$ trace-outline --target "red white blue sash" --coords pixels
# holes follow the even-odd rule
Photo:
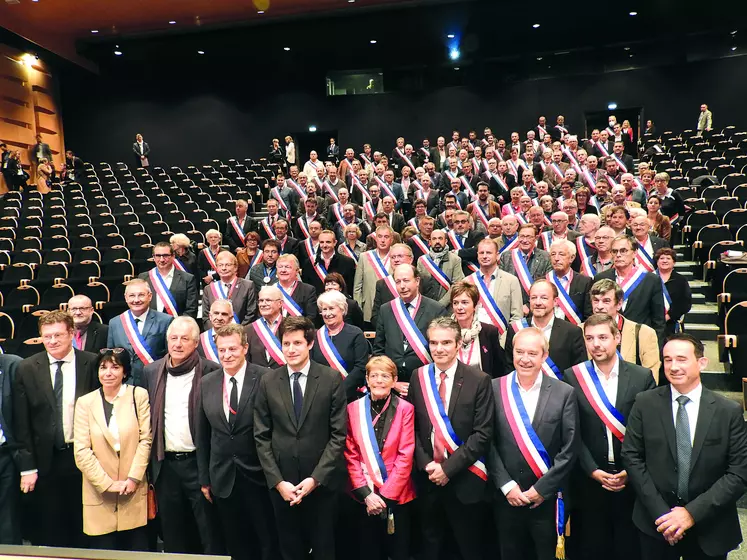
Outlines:
[[[541,125],[537,125],[537,127],[540,133],[542,134],[544,140],[544,136],[548,134],[547,130],[543,127]]]
[[[228,293],[226,293],[224,287],[224,283],[219,280],[211,282],[210,287],[212,293],[215,300],[220,299],[230,300],[233,292],[238,282],[238,279],[235,279]],[[234,311],[234,320],[238,325],[240,322],[238,316]]]
[[[358,399],[352,406],[352,412],[349,416],[350,426],[354,439],[358,441],[363,461],[364,475],[372,489],[381,488],[387,479],[387,471],[375,435],[373,421],[371,415],[371,396],[367,394],[362,398]]]
[[[579,236],[576,240],[576,245],[581,265],[581,273],[593,278],[595,274],[591,265],[591,261],[592,253],[588,244],[585,240],[584,236]]]
[[[220,363],[216,344],[214,338],[214,329],[212,328],[200,334],[200,341],[204,355],[207,359],[217,363]]]
[[[149,277],[153,288],[159,301],[162,303],[164,312],[174,317],[178,316],[178,312],[176,307],[176,303],[173,295],[167,286],[162,276],[158,272],[156,268],[154,268],[149,271]]]
[[[341,248],[345,255],[351,258],[357,263],[359,258],[353,248],[352,248],[345,242],[340,245]]]
[[[459,236],[452,230],[447,233],[448,238],[454,250],[460,250],[464,249],[464,243],[460,236]],[[464,261],[467,265],[468,268],[474,272],[478,271],[478,267],[474,264],[468,261]]]
[[[418,222],[416,217],[414,217],[409,220],[408,220],[407,224],[412,227],[417,231],[419,232]]]
[[[373,176],[375,180],[384,194],[384,196],[389,196],[397,200],[392,189],[386,182],[377,176]]]
[[[474,284],[478,290],[480,299],[480,303],[488,316],[491,322],[499,331],[502,336],[507,330],[508,323],[489,290],[489,286],[484,282],[480,270],[466,277],[466,280]]]
[[[326,180],[323,184],[326,189],[327,192],[333,200],[337,203],[340,203],[339,198],[335,192],[330,182]]]
[[[345,379],[348,375],[347,368],[348,366],[331,340],[327,326],[326,325],[317,331],[317,341],[320,350],[331,368],[337,370]]]
[[[376,210],[374,209],[373,204],[371,200],[370,200],[366,202],[365,203],[363,207],[367,215],[369,219],[372,223],[374,219],[376,214]]]
[[[615,160],[616,161],[618,166],[622,171],[623,173],[627,173],[628,172],[627,168],[624,164],[621,159],[616,156],[618,155],[613,154],[612,156]]]
[[[516,213],[515,215],[518,221],[521,225],[528,223],[528,219],[524,213],[520,212],[521,213]]]
[[[570,297],[568,292],[563,286],[555,271],[552,271],[547,274],[547,279],[555,285],[558,291],[558,304],[568,321],[577,326],[581,325],[581,313]],[[570,287],[573,277],[573,271],[570,269],[568,286]]]
[[[545,160],[541,160],[539,163],[540,166],[543,173],[543,174],[545,173],[547,169],[547,164],[543,161]]]
[[[500,187],[507,191],[509,190],[506,183],[505,182],[500,176],[498,173],[491,173],[492,178],[498,183]]]
[[[363,254],[368,255],[369,261],[378,280],[383,280],[389,289],[394,298],[398,298],[399,296],[393,279],[389,273],[386,267],[389,261],[388,255],[383,263],[375,249],[374,249]]]
[[[518,233],[514,234],[513,238],[511,240],[504,244],[504,246],[499,250],[499,254],[501,254],[506,251],[511,251],[518,246]]]
[[[614,179],[611,175],[607,174],[605,178],[610,186],[610,190],[611,189],[617,186],[617,184]]]
[[[624,417],[609,400],[603,388],[596,372],[592,361],[587,361],[572,367],[579,385],[587,400],[592,407],[599,418],[617,439],[622,443],[626,432],[626,421]]]
[[[517,179],[518,181],[518,165],[512,159],[508,159],[507,162],[509,169],[509,173],[512,173]]]
[[[609,157],[609,153],[602,143],[598,141],[595,144],[597,148],[601,151],[604,157]]]
[[[551,231],[545,231],[540,234],[540,237],[542,241],[544,249],[547,251],[549,251],[553,238],[553,232]]]
[[[305,215],[298,218],[297,222],[300,229],[305,238],[309,238],[310,234],[308,229],[308,225],[306,224],[305,220],[308,219]]]
[[[592,176],[590,171],[588,168],[584,167],[582,171],[581,176],[586,182],[592,194],[596,194],[596,182]]]
[[[347,224],[343,216],[342,211],[342,206],[339,202],[332,205],[332,210],[338,223],[342,225],[343,227]]]
[[[415,234],[411,239],[418,247],[424,255],[429,253],[429,246],[422,238],[419,234]]]
[[[621,283],[618,279],[618,283],[624,292],[624,302],[625,304],[631,294],[644,278],[647,271],[641,267],[635,267],[631,273]]]
[[[480,174],[483,167],[482,160],[480,161],[473,157],[472,160],[473,172],[476,176]]]
[[[262,343],[269,355],[276,363],[282,365],[287,363],[282,352],[281,344],[275,333],[263,318],[259,318],[252,323],[254,329],[256,334]]]
[[[426,158],[430,158],[430,151],[426,148],[423,145],[421,148],[420,146],[420,151],[423,153]]]
[[[366,155],[365,153],[360,153],[362,154],[359,154],[361,158],[364,162],[364,166],[367,165],[373,167],[374,167],[373,163],[371,161]]]
[[[289,211],[287,206],[281,196],[279,187],[275,186],[272,190],[273,198],[275,198],[282,209],[283,210],[287,213]]]
[[[415,167],[411,160],[407,156],[403,151],[398,148],[394,148],[400,158],[411,168],[413,172],[415,171]]]
[[[396,321],[409,346],[416,354],[423,364],[427,364],[432,362],[428,349],[428,345],[425,338],[418,328],[413,318],[407,309],[402,299],[398,297],[391,302],[393,314]],[[418,307],[423,302],[421,298]],[[417,307],[414,312],[417,313]]]
[[[664,304],[665,314],[668,314],[671,308],[672,300],[665,283],[663,279],[660,277],[662,284],[662,289]],[[658,277],[659,275],[658,269],[656,273]]]
[[[533,279],[528,266],[527,261],[522,251],[518,248],[511,251],[511,256],[514,267],[515,273],[519,280],[526,294],[529,294],[531,286],[533,283]]]
[[[488,227],[489,217],[486,211],[481,206],[477,200],[473,204],[475,210],[474,214],[476,214],[478,218],[483,224],[487,230]]]
[[[276,236],[272,227],[269,222],[269,218],[267,217],[261,220],[262,225],[269,239],[274,239],[277,237]]]
[[[547,358],[543,363],[541,367],[541,372],[547,376],[555,379],[562,380],[563,376],[560,370],[554,362],[549,356]],[[516,335],[520,330],[530,327],[528,321],[524,318],[513,322],[510,325]]]
[[[217,266],[215,257],[210,250],[208,246],[202,250],[205,257],[211,268],[215,271],[217,271]]]
[[[506,210],[505,214],[503,215],[517,215],[521,211],[519,210],[517,211],[511,203],[507,203],[509,204],[504,205],[503,209]]]
[[[564,135],[569,133],[568,129],[564,127],[561,125],[555,125],[556,130],[557,129]]]
[[[424,266],[435,280],[442,286],[444,290],[448,291],[451,286],[451,280],[449,277],[428,254],[424,254],[421,260]]]
[[[564,146],[562,149],[563,153],[567,156],[572,165],[574,164],[578,165],[578,161],[576,156],[568,147]]]
[[[152,356],[152,352],[145,340],[144,336],[139,332],[134,316],[130,310],[119,316],[126,336],[134,352],[145,365],[151,364],[155,361]]]
[[[254,256],[251,259],[249,265],[250,269],[256,265],[263,261],[263,251],[258,249]]]
[[[232,226],[235,232],[238,236],[242,243],[245,237],[245,234],[241,226],[240,226],[236,217],[231,217],[230,219],[229,217],[229,222]]]
[[[422,389],[427,412],[434,431],[434,437],[440,440],[449,454],[454,454],[463,443],[456,433],[451,423],[445,406],[439,395],[435,372],[435,367],[432,363],[415,370]],[[484,481],[488,480],[488,475],[484,460],[480,458],[467,469]]]
[[[564,174],[560,168],[558,164],[554,162],[550,164],[550,166],[558,177],[559,177],[561,181],[564,179]]]
[[[313,267],[317,275],[323,284],[328,273],[328,272],[320,258],[320,262],[314,262]]]
[[[476,197],[475,193],[466,177],[464,176],[459,176],[460,180],[466,191],[470,197],[470,199],[474,199]]]
[[[653,257],[646,251],[642,243],[640,243],[636,252],[636,258],[638,263],[648,272],[652,272],[656,269],[655,264]]]
[[[173,261],[174,266],[179,270],[183,272],[188,272],[183,264],[179,259],[175,257]]]
[[[298,282],[294,282],[293,288],[288,293],[279,283],[275,285],[280,289],[283,300],[282,305],[288,316],[303,316],[303,311],[299,304],[292,299],[291,294],[294,292]]]
[[[296,183],[290,179],[286,180],[292,187],[296,192],[298,195],[300,200],[304,202],[307,198],[307,195],[305,191]]]
[[[353,185],[358,189],[362,196],[364,200],[371,200],[371,196],[368,191],[363,185],[357,177],[353,174],[352,179]]]
[[[316,252],[313,246],[312,239],[309,237],[304,241],[303,246],[309,260],[312,262],[314,261],[316,256]]]

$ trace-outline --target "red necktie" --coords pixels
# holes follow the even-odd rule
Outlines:
[[[445,455],[445,444],[442,437],[435,431],[434,444],[434,460],[437,464],[443,462]],[[440,382],[438,392],[439,392],[439,396],[445,408],[446,408],[446,383],[447,373],[442,371],[440,374]]]
[[[81,344],[82,342],[82,338],[81,333],[80,331],[76,331],[75,338],[75,346],[78,350],[82,350],[83,349]]]

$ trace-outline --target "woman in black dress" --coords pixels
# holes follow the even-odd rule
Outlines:
[[[665,330],[666,337],[675,333],[679,330],[679,321],[692,307],[692,297],[690,287],[686,279],[673,269],[676,262],[676,252],[670,248],[662,248],[655,253],[655,260],[657,267],[657,272],[661,279],[666,290],[664,296],[666,300],[669,295],[668,304],[669,308],[665,316],[666,321]]]

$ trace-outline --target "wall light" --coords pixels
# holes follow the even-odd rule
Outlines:
[[[176,21],[172,20],[171,20],[167,22],[169,23],[167,24],[173,25],[177,23]]]
[[[452,39],[456,38],[454,34],[449,34],[448,33],[447,38]]]
[[[531,26],[535,29],[536,29],[540,27],[540,24],[538,23],[536,23]]]
[[[610,110],[616,110],[618,105],[614,102],[610,102],[607,107]]]
[[[95,30],[91,30],[92,35],[93,34],[95,34],[99,33],[99,31],[94,29]]]
[[[115,50],[113,55],[120,56],[124,53],[123,52],[119,50]]]
[[[308,128],[309,132],[315,132],[317,131],[317,127],[314,125],[310,125]]]
[[[198,50],[197,53],[200,55],[204,55],[205,53],[206,52],[202,50]]]
[[[629,11],[629,15],[633,17],[638,15],[638,12],[634,11],[631,11],[630,13]]]
[[[18,62],[30,68],[38,59],[39,58],[34,55],[29,53],[26,53],[21,56],[21,58]]]
[[[459,59],[461,55],[460,51],[456,48],[452,48],[449,52],[449,58],[453,61],[455,61]]]
[[[377,40],[373,39],[371,41],[370,39],[370,44],[377,44]]]
[[[291,48],[289,47],[284,47],[284,51],[286,51],[286,52],[291,50]]]

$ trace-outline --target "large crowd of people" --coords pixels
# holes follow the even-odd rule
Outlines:
[[[229,554],[235,559],[370,558],[600,559],[724,558],[741,540],[735,504],[747,488],[747,433],[739,406],[701,386],[700,374],[707,364],[702,343],[680,329],[691,300],[688,284],[675,270],[671,236],[688,209],[665,173],[656,173],[639,157],[629,129],[610,118],[610,127],[579,141],[559,115],[551,127],[543,116],[521,141],[518,132],[500,140],[488,129],[414,146],[399,137],[390,157],[366,144],[361,153],[331,145],[323,162],[314,151],[302,166],[291,137],[271,148],[283,172],[273,180],[264,216],[248,215],[246,200],[238,200],[224,231],[211,230],[196,254],[183,234],[153,245],[154,268],[125,284],[126,311],[103,325],[95,322],[92,300],[81,294],[38,320],[44,351],[27,359],[0,355],[0,541],[149,551],[158,532],[166,552]],[[148,150],[136,141],[132,151],[141,162]]]

